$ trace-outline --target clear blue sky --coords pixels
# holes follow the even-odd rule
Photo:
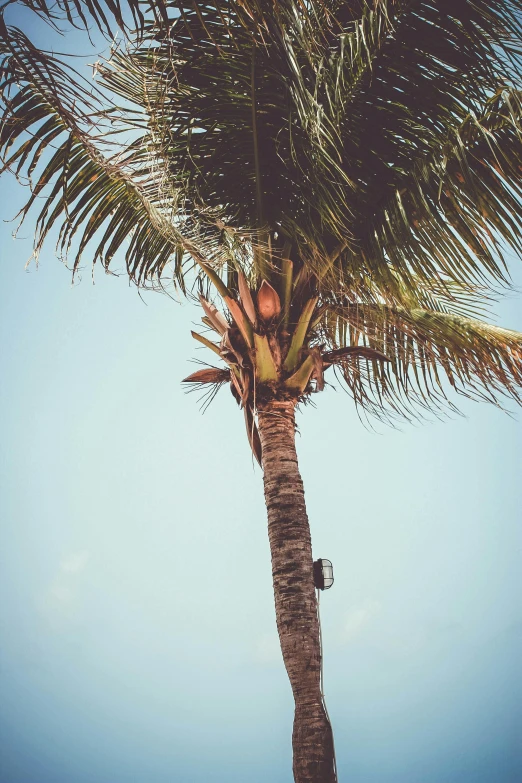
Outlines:
[[[81,283],[71,287],[69,274],[47,245],[38,271],[23,266],[30,253],[30,223],[13,243],[9,223],[0,227],[1,371],[0,400],[0,595],[1,783],[291,783],[292,697],[278,648],[272,597],[270,562],[260,470],[252,465],[241,416],[229,391],[223,389],[204,416],[194,395],[185,395],[179,381],[191,371],[190,358],[205,358],[189,335],[198,311],[157,294],[145,295],[145,304],[125,280],[97,272],[94,286],[87,267]],[[393,431],[381,425],[378,435],[363,428],[347,395],[329,388],[299,415],[298,447],[311,522],[315,556],[333,559],[336,582],[322,597],[326,694],[335,732],[341,783],[518,783],[522,782],[521,415],[514,419],[486,405],[462,403],[466,417]],[[501,324],[522,330],[520,295],[498,306]],[[1,217],[12,216],[20,199],[19,187],[2,179]],[[515,277],[522,283],[522,262],[513,258]]]

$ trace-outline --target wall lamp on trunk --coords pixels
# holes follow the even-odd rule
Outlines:
[[[334,581],[333,572],[333,567],[331,561],[327,559],[319,559],[313,562],[313,568],[314,584],[317,589],[322,590],[328,589],[332,586]]]

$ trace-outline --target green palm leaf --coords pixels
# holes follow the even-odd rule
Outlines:
[[[102,34],[109,38],[113,38],[116,28],[128,34],[131,30],[142,31],[146,23],[145,15],[151,12],[158,23],[166,18],[165,0],[126,0],[122,3],[118,0],[59,0],[59,2],[48,2],[48,0],[16,0],[21,5],[26,6],[46,22],[58,30],[62,27],[64,22],[77,28],[88,29],[91,21]]]
[[[123,151],[107,156],[102,153],[100,141],[114,145],[113,139],[100,137],[95,111],[100,109],[100,97],[91,94],[53,58],[38,51],[18,29],[7,28],[0,18],[1,53],[0,88],[5,107],[0,133],[0,147],[5,167],[20,177],[25,172],[31,182],[31,195],[21,213],[23,219],[34,204],[44,202],[36,223],[35,256],[55,224],[60,226],[58,245],[59,252],[66,255],[76,235],[78,242],[72,268],[77,271],[86,245],[95,242],[92,253],[93,263],[100,259],[107,270],[116,252],[124,246],[128,274],[139,283],[144,283],[143,269],[161,272],[170,261],[174,260],[174,278],[184,289],[183,258],[188,254],[195,259],[208,258],[205,243],[193,229],[183,232],[180,220],[177,225],[166,217],[164,206],[157,198],[158,192],[144,152],[140,155]],[[172,211],[176,194],[171,192],[167,210],[169,215]],[[143,258],[147,259],[146,267],[142,267]]]
[[[331,307],[325,316],[328,342],[336,347],[363,346],[379,351],[389,359],[389,363],[358,361],[347,358],[342,368],[342,374],[357,404],[370,413],[382,418],[400,415],[415,416],[415,409],[439,410],[448,405],[452,409],[450,390],[472,399],[484,399],[498,405],[507,397],[520,403],[522,380],[522,333],[498,327],[470,317],[420,308],[410,309],[385,305],[356,305]]]
[[[293,243],[292,260],[306,263],[330,288],[345,284],[357,289],[369,275],[384,297],[394,296],[394,280],[413,290],[419,278],[427,281],[441,275],[461,284],[507,283],[501,241],[519,249],[520,97],[508,82],[519,63],[521,30],[515,10],[520,4],[471,3],[459,0],[444,13],[420,2],[380,2],[374,11],[362,3],[359,11],[322,3],[309,3],[309,13],[297,12],[295,3],[279,3],[277,13],[264,12],[254,3],[247,14],[235,3],[225,13],[220,3],[172,5],[168,38],[158,26],[151,28],[146,45],[126,53],[103,70],[104,83],[124,97],[131,95],[141,107],[149,105],[147,123],[161,139],[167,177],[184,195],[184,204],[191,212],[219,211],[222,224],[251,234],[266,227],[272,251],[280,252],[288,238]],[[159,82],[168,86],[162,101],[152,104],[145,95]],[[332,263],[331,257],[341,242],[342,250]]]

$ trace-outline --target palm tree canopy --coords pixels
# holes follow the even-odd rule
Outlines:
[[[64,0],[56,7],[41,0],[26,0],[25,4],[56,26],[69,19],[79,26],[94,22],[108,36],[119,26],[127,37],[98,68],[95,89],[56,57],[35,48],[21,31],[0,20],[0,88],[5,106],[0,138],[5,168],[30,181],[32,193],[22,214],[38,201],[36,253],[52,227],[58,225],[60,253],[74,252],[74,270],[91,242],[91,257],[109,269],[116,251],[123,247],[129,274],[140,286],[172,279],[184,290],[194,262],[227,281],[227,294],[239,297],[241,279],[255,292],[267,280],[285,301],[284,288],[290,280],[286,326],[295,328],[307,302],[315,301],[302,344],[328,352],[365,347],[375,352],[335,361],[358,405],[375,415],[407,415],[420,407],[436,408],[447,399],[444,375],[458,392],[495,401],[505,393],[517,399],[522,378],[522,336],[476,320],[497,289],[510,283],[503,256],[507,248],[521,251],[522,94],[519,90],[522,59],[522,1],[456,0],[434,4],[425,0],[280,0],[236,0],[129,3]]]

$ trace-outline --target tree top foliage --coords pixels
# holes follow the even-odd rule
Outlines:
[[[481,313],[497,290],[510,285],[505,250],[521,252],[522,92],[522,2],[485,0],[278,0],[157,1],[117,0],[19,0],[51,25],[95,27],[109,39],[119,30],[120,40],[97,65],[95,82],[84,80],[64,59],[36,47],[8,18],[15,4],[5,4],[0,20],[0,90],[4,106],[0,142],[5,167],[32,187],[24,213],[38,203],[36,253],[53,227],[59,228],[58,252],[71,255],[76,270],[86,252],[109,270],[117,251],[123,249],[129,275],[139,285],[156,285],[170,279],[185,292],[191,269],[204,263],[224,277],[232,291],[240,269],[254,288],[264,279],[277,281],[286,260],[291,262],[302,296],[316,294],[320,302],[315,337],[334,351],[362,335],[376,348],[395,357],[389,381],[377,365],[356,377],[348,369],[344,376],[357,402],[376,413],[397,393],[431,408],[443,390],[437,377],[427,377],[442,367],[452,385],[469,394],[496,399],[497,392],[516,395],[522,377],[520,336],[467,318]],[[416,393],[408,386],[414,368]]]

